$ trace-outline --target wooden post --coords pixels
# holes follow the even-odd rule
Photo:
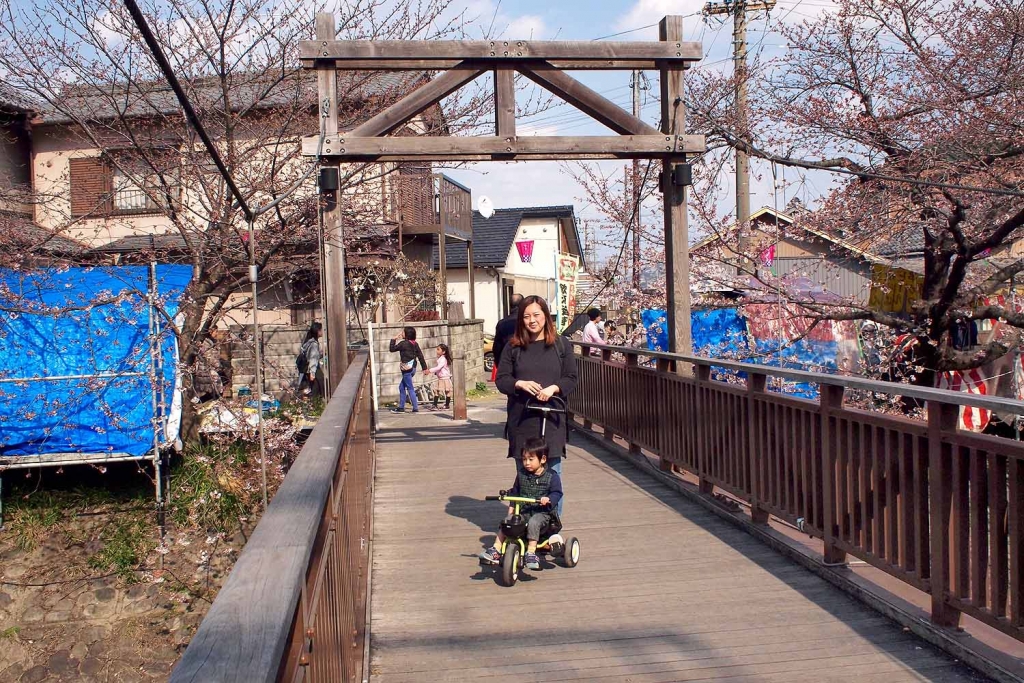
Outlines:
[[[440,293],[441,299],[440,316],[441,320],[448,320],[447,282],[446,265],[446,235],[445,226],[443,222],[444,216],[443,202],[439,212],[442,222],[438,233],[439,257]]]
[[[603,435],[606,440],[610,441],[614,441],[615,437],[615,431],[608,425],[614,418],[615,404],[610,404],[615,398],[614,392],[606,392],[602,398],[602,412],[605,418],[602,426],[604,430]],[[611,352],[608,350],[601,350],[601,359],[602,365],[609,363],[611,359]],[[602,373],[597,376],[602,377],[604,373]],[[589,354],[589,346],[587,352]],[[629,354],[627,353],[627,359]]]
[[[697,440],[699,451],[697,455],[697,464],[698,488],[701,493],[712,494],[714,486],[707,478],[709,470],[707,463],[709,458],[708,450],[712,447],[714,441],[711,436],[714,426],[709,424],[702,395],[703,385],[711,381],[710,374],[711,367],[703,364],[695,367],[696,387],[696,422]]]
[[[460,351],[453,358],[452,378],[453,386],[453,420],[467,420],[466,374],[466,369],[464,352]]]
[[[761,497],[758,487],[759,480],[757,474],[759,470],[763,451],[760,443],[756,407],[757,403],[756,399],[765,393],[767,375],[754,373],[749,375],[747,381],[747,406],[748,418],[747,422],[748,464],[750,476],[750,500],[752,522],[760,524],[768,524],[769,513],[760,506]]]
[[[689,280],[690,274],[688,243],[687,189],[673,182],[674,172],[681,165],[676,159],[668,158],[663,163],[662,186],[664,198],[664,230],[668,308],[668,338],[671,352],[692,355],[691,321]],[[683,98],[683,69],[672,66],[661,69],[662,131],[668,139],[685,134],[685,109]],[[666,16],[659,24],[659,40],[683,44],[683,20],[681,16]],[[679,372],[688,372],[687,364],[677,364]]]
[[[624,424],[633,424],[633,429],[637,429],[637,425],[646,419],[642,417],[638,414],[641,403],[637,402],[626,401],[625,406],[627,413],[624,417]],[[638,354],[629,354],[626,356],[627,374],[627,387],[629,384],[629,368],[638,368]],[[637,455],[641,454],[641,446],[632,439],[627,437],[628,445],[628,450],[630,454]],[[662,455],[659,460],[663,459]],[[662,465],[661,469],[665,469]]]
[[[344,242],[340,204],[337,199],[340,190],[324,194],[325,205],[323,212],[324,234],[324,267],[325,279],[322,285],[322,294],[325,298],[328,374],[328,390],[329,396],[341,381],[348,364]],[[318,101],[321,107],[327,104],[325,127],[327,139],[338,134],[338,99],[336,70],[332,61],[317,69],[318,89]],[[335,39],[335,19],[333,13],[317,13],[315,20],[316,39],[320,41],[330,41]],[[337,171],[340,178],[340,166],[336,163],[329,165]]]
[[[950,518],[952,499],[950,480],[952,472],[950,458],[946,457],[946,449],[942,441],[943,432],[955,432],[959,415],[959,406],[929,400],[927,407],[929,460],[928,483],[929,495],[930,553],[930,572],[932,607],[931,619],[936,625],[954,628],[959,625],[960,612],[945,602],[950,584]]]
[[[476,320],[475,301],[475,278],[474,269],[473,242],[470,240],[466,242],[467,254],[468,277],[469,299],[469,320]]]
[[[845,389],[841,386],[824,384],[820,386],[821,396],[820,400],[821,420],[821,456],[823,504],[823,519],[824,563],[829,564],[843,564],[846,559],[846,553],[836,547],[835,541],[839,534],[839,526],[840,518],[844,511],[837,511],[836,493],[838,449],[839,445],[837,431],[833,426],[833,420],[843,405]]]

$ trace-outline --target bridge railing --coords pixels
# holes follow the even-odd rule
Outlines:
[[[172,674],[172,683],[189,681],[249,683],[283,681],[321,681],[349,683],[363,679],[373,461],[371,393],[368,384],[368,354],[356,354],[334,395],[239,557],[229,577]]]
[[[659,457],[663,470],[679,469],[697,476],[702,493],[718,488],[749,504],[754,522],[765,523],[771,514],[824,541],[824,562],[842,562],[850,554],[931,595],[933,621],[954,626],[963,612],[1024,641],[1024,442],[957,430],[959,406],[986,408],[1005,415],[1024,414],[1024,402],[864,379],[610,346],[578,344],[580,385],[569,401],[571,411],[588,426],[598,423],[609,440],[619,436],[633,452],[647,451]],[[925,421],[858,409],[843,404],[849,388],[928,402]],[[818,384],[820,400],[807,400],[767,390],[769,377]],[[743,384],[712,380],[712,366],[745,373]],[[685,363],[694,369],[680,374]]]

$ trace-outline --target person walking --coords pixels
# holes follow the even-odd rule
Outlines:
[[[509,442],[508,457],[515,457],[522,453],[527,440],[541,436],[542,420],[547,419],[544,440],[549,449],[548,464],[553,471],[561,475],[567,440],[567,415],[551,412],[546,419],[543,413],[526,409],[528,401],[546,402],[556,395],[566,399],[576,387],[578,380],[576,359],[570,343],[556,333],[553,318],[544,299],[537,296],[527,296],[520,303],[515,333],[502,352],[496,383],[498,390],[507,396],[507,417],[505,435]]]
[[[495,330],[495,334],[493,344],[494,368],[492,372],[492,382],[496,379],[502,353],[509,341],[515,333],[518,317],[518,312],[520,304],[523,298],[522,294],[514,293],[510,299],[511,309],[508,315],[497,323]]]
[[[400,354],[400,367],[402,375],[399,385],[399,405],[390,412],[404,413],[407,395],[412,406],[413,414],[420,411],[413,381],[416,370],[417,359],[423,370],[428,370],[422,351],[416,341],[416,329],[408,325],[401,333],[391,340],[389,350]]]
[[[445,410],[450,409],[453,390],[451,365],[452,361],[449,347],[445,344],[439,344],[436,349],[437,361],[435,367],[425,370],[426,374],[434,374],[437,378],[436,388],[433,399],[433,409],[437,410],[440,397],[443,393],[445,400]]]
[[[583,343],[598,344],[603,344],[604,340],[601,335],[600,324],[602,320],[602,315],[600,310],[596,308],[590,308],[587,313],[589,321],[584,327],[582,339]],[[590,355],[601,355],[600,349],[590,348]]]
[[[323,325],[319,322],[312,322],[300,349],[297,364],[300,374],[299,385],[298,389],[301,396],[315,400],[325,397],[323,365],[323,355],[320,340],[323,335]]]

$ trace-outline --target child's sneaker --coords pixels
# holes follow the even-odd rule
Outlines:
[[[495,546],[491,546],[491,547],[483,551],[479,554],[479,558],[482,563],[491,564],[498,564],[501,560],[502,556],[500,552]]]
[[[539,559],[536,553],[527,553],[525,560],[526,567],[531,570],[539,570],[540,566]]]

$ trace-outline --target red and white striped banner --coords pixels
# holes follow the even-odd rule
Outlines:
[[[942,389],[979,395],[987,395],[988,391],[981,371],[976,368],[965,372],[955,371],[941,373],[938,380],[938,388]],[[963,430],[975,432],[981,432],[986,428],[991,420],[991,410],[972,406],[961,406],[959,412],[959,427]]]

